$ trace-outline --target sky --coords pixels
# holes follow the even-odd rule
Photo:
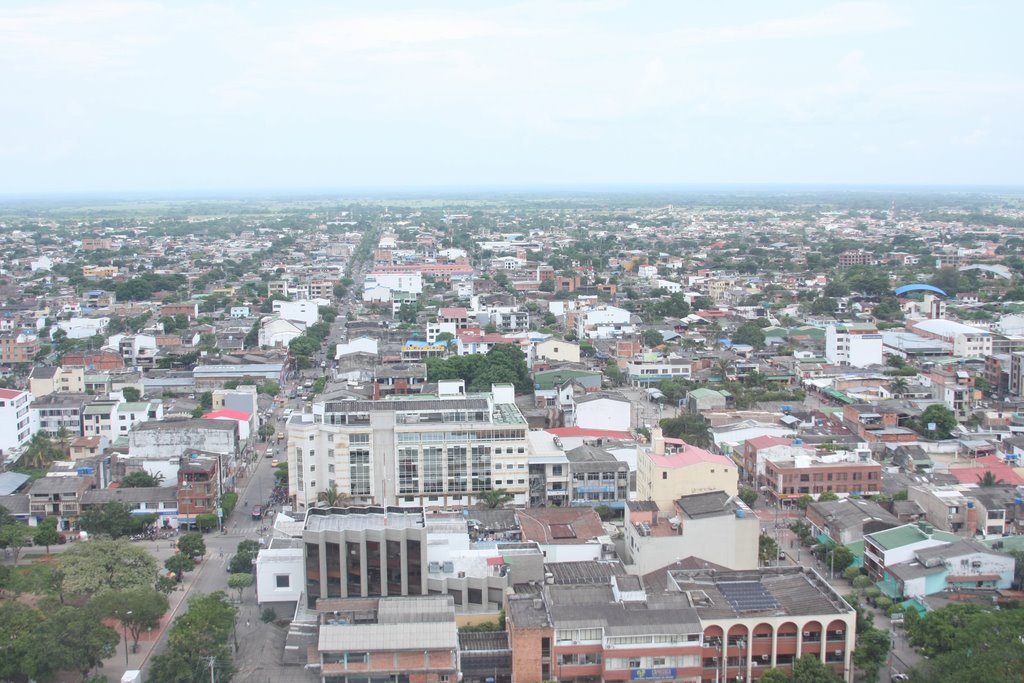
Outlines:
[[[4,0],[0,13],[0,194],[194,192],[376,188],[627,187],[725,184],[1024,185],[1024,56],[1019,39],[1024,3],[1011,0],[970,3],[948,0],[873,2],[543,0],[447,2],[218,1]]]

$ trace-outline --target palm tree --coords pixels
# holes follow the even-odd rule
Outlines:
[[[894,396],[902,397],[910,387],[905,377],[898,377],[890,383],[890,390]]]
[[[323,504],[324,507],[345,507],[351,503],[352,497],[348,494],[339,491],[336,481],[331,480],[326,490],[322,491],[318,494],[318,502]]]
[[[718,373],[720,373],[722,377],[722,381],[728,381],[730,373],[734,370],[735,364],[735,360],[732,358],[723,356],[718,358],[714,366]]]
[[[995,474],[991,471],[986,471],[983,475],[978,477],[979,486],[984,487],[993,487],[1006,483],[1001,478],[997,478]]]
[[[506,490],[502,488],[496,488],[488,491],[481,492],[477,497],[477,502],[479,506],[487,509],[495,509],[502,508],[508,503],[514,501],[514,496]]]
[[[46,467],[52,462],[60,457],[60,452],[45,432],[37,432],[31,439],[28,446],[24,452],[21,459],[22,464],[26,467],[34,469],[41,469]]]

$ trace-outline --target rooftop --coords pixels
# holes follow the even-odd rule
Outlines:
[[[390,528],[395,529],[424,528],[424,519],[422,510],[418,508],[404,508],[390,507],[386,509],[382,507],[346,507],[344,508],[312,508],[307,511],[304,529],[311,532],[330,531],[376,529]]]

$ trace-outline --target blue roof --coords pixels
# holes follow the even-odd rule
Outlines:
[[[924,284],[910,284],[895,289],[894,291],[897,296],[900,296],[906,293],[914,291],[927,291],[939,294],[945,297],[949,296],[945,291],[935,286]]]

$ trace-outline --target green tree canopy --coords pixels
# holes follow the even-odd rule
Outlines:
[[[63,589],[70,594],[93,596],[108,590],[127,590],[148,588],[152,586],[157,574],[156,559],[145,550],[122,540],[98,538],[85,543],[78,543],[60,554],[57,565],[63,573]]]
[[[162,486],[163,474],[153,474],[143,470],[138,470],[128,474],[122,478],[120,484],[121,488],[150,488]]]
[[[161,619],[170,607],[167,596],[151,588],[122,591],[108,591],[94,598],[95,606],[105,618],[117,618],[133,637],[133,652],[137,647],[139,638],[143,629],[158,628]]]

